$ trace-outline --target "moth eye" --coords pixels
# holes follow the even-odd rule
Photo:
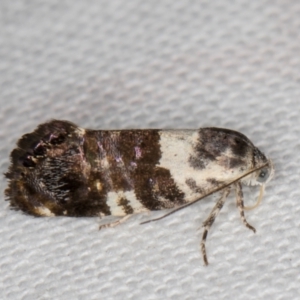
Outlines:
[[[261,171],[259,176],[260,178],[264,178],[266,175],[267,174],[263,171]]]
[[[268,169],[262,169],[259,174],[257,180],[259,182],[264,182],[268,179],[269,175]]]

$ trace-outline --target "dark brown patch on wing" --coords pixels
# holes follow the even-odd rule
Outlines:
[[[119,201],[118,205],[123,207],[125,213],[128,214],[132,214],[134,213],[133,209],[130,205],[130,203],[126,198],[122,197]]]
[[[185,194],[178,188],[174,180],[171,175],[170,170],[160,167],[156,167],[155,170],[155,181],[157,188],[158,191],[153,192],[159,197],[162,197],[167,200],[165,203],[161,204],[163,209],[164,208],[171,208],[177,205],[181,205],[181,204],[185,203],[184,198]]]
[[[207,178],[207,179],[206,181],[212,185],[218,187],[222,186],[223,184],[224,186],[224,182],[222,181],[217,180],[214,178]]]
[[[253,167],[259,166],[259,165],[263,163],[267,163],[268,159],[266,157],[258,148],[254,147],[252,155],[252,161]]]
[[[240,166],[244,164],[244,161],[242,159],[238,158],[230,158],[229,161],[229,168],[235,168]]]
[[[233,157],[229,157],[229,167],[233,168],[240,165],[244,163],[245,157],[249,151],[253,151],[254,147],[250,140],[245,136],[238,132],[231,130],[219,128],[204,128],[199,130],[199,137],[197,142],[194,146],[194,153],[190,155],[189,161],[191,166],[196,169],[201,169],[205,168],[208,163],[212,161],[216,161],[219,157],[223,156],[227,156],[226,152],[228,149]],[[228,161],[227,160],[223,160],[227,165]]]
[[[124,137],[122,131],[98,131],[96,135],[97,135],[98,145],[98,152],[101,159],[106,159],[110,170],[103,170],[103,172],[109,172],[110,190],[119,191],[119,190],[126,191],[133,189],[133,184],[130,175],[130,164],[127,158],[128,154],[123,151],[123,143],[126,143],[126,137]],[[130,155],[131,157],[133,149],[130,149],[129,157]],[[127,137],[130,138],[130,136]]]
[[[222,151],[226,150],[229,147],[234,154],[238,157],[244,157],[249,149],[253,149],[254,147],[253,143],[243,134],[239,132],[232,130],[221,128],[204,128],[203,131],[211,132],[211,134],[215,137],[215,141],[217,145],[222,145],[220,149]]]
[[[120,131],[119,138],[119,151],[133,185],[137,199],[149,210],[157,210],[169,207],[173,207],[178,203],[183,201],[184,195],[177,187],[169,171],[162,168],[157,167],[161,156],[160,144],[159,143],[160,139],[159,130],[133,130],[129,131]],[[162,201],[162,198],[166,199],[167,201]]]
[[[185,182],[194,193],[203,194],[205,193],[204,189],[197,185],[196,181],[192,178],[187,178]]]
[[[199,154],[198,156],[192,155],[190,155],[189,158],[189,162],[191,166],[195,169],[196,169],[200,170],[205,168],[207,163],[206,163],[204,158],[203,157],[199,157]]]
[[[86,216],[90,217],[95,216],[100,216],[98,214],[111,215],[110,207],[106,204],[107,194],[111,189],[110,183],[105,176],[105,174],[102,169],[99,157],[98,138],[97,131],[87,130],[85,134],[82,138],[79,147],[79,154],[80,162],[79,171],[82,175],[81,180],[74,186],[69,188],[70,201],[65,207],[68,216]],[[66,174],[65,180],[71,181],[71,174]],[[76,176],[74,172],[72,176]],[[73,165],[74,170],[75,165]]]

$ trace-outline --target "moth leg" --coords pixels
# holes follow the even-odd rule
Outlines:
[[[104,228],[110,228],[115,227],[119,225],[129,219],[132,215],[133,214],[128,214],[130,215],[127,215],[116,221],[110,223],[104,224],[99,226],[99,230],[103,229]]]
[[[208,265],[207,255],[206,253],[206,249],[205,245],[208,232],[210,228],[214,222],[218,214],[222,208],[230,192],[230,186],[229,186],[225,188],[224,187],[221,198],[218,200],[208,217],[203,223],[204,230],[201,243],[201,250],[205,266],[206,265]]]
[[[235,183],[236,195],[236,203],[239,209],[240,215],[240,217],[243,223],[246,227],[250,229],[255,233],[256,231],[256,229],[248,223],[245,217],[244,212],[244,206],[243,195],[242,186],[240,182],[240,181]]]

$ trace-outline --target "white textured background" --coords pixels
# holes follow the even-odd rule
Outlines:
[[[40,123],[53,118],[69,120],[87,128],[194,128],[209,126],[227,127],[243,132],[264,152],[273,159],[276,169],[276,176],[267,188],[267,193],[260,207],[247,213],[248,219],[257,229],[256,235],[242,225],[232,198],[227,203],[209,235],[207,246],[210,265],[204,268],[199,248],[202,232],[197,230],[213,206],[213,197],[159,222],[140,226],[139,222],[160,214],[136,216],[118,228],[97,231],[99,219],[35,218],[9,210],[7,201],[0,201],[0,299],[7,299],[289,299],[299,299],[300,285],[300,190],[299,186],[300,152],[300,1],[176,1],[172,0],[148,1],[141,0],[75,1],[1,0],[0,5],[0,144],[1,174],[7,170],[9,163],[9,154],[22,134],[30,132]],[[1,179],[1,200],[7,181]]]

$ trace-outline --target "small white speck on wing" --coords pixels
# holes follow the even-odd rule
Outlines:
[[[50,217],[54,217],[55,215],[55,214],[51,212],[48,208],[43,206],[38,206],[40,207],[36,207],[35,209],[38,215]]]
[[[86,131],[84,128],[78,127],[77,127],[75,131],[76,134],[84,136],[82,135],[85,135]]]

